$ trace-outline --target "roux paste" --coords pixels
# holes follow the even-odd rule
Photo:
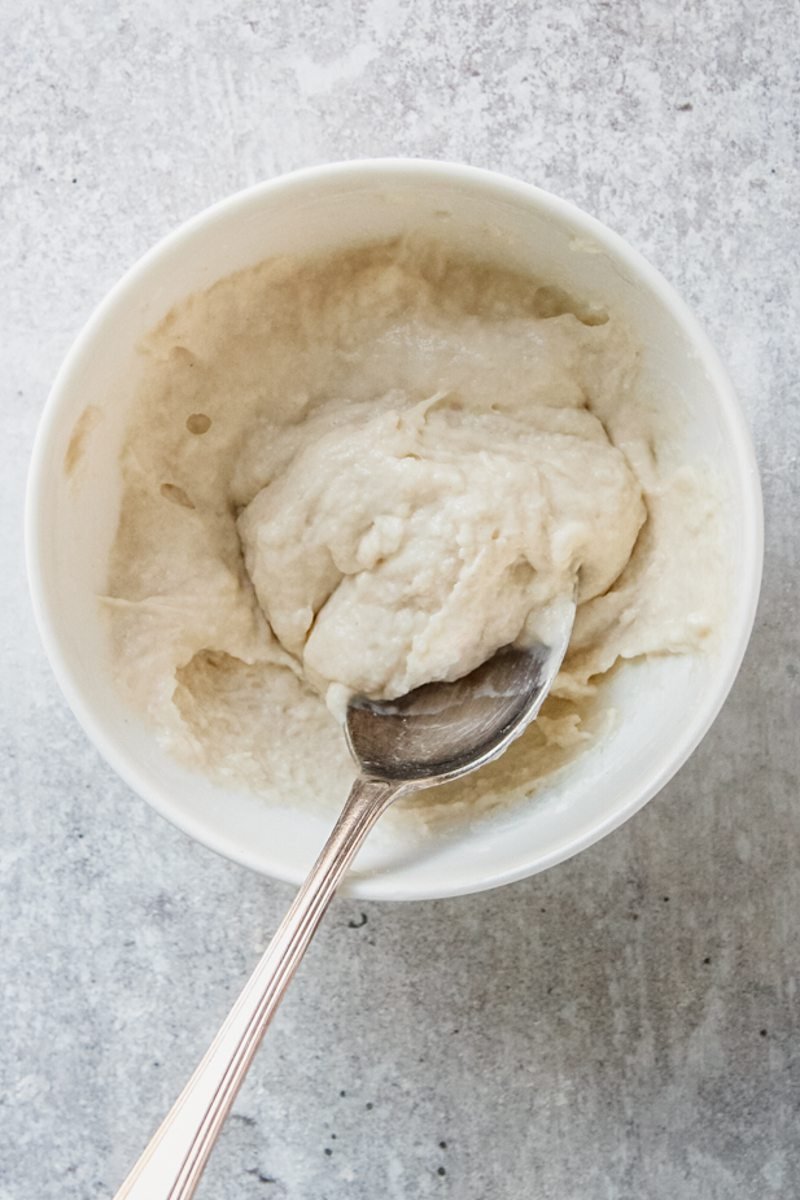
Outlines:
[[[225,279],[177,306],[141,346],[143,375],[122,454],[123,501],[109,572],[108,606],[122,687],[175,754],[222,780],[288,799],[346,784],[353,772],[337,722],[352,693],[391,698],[427,681],[458,678],[510,642],[530,637],[538,615],[561,597],[577,593],[578,611],[571,647],[552,699],[512,757],[520,786],[550,767],[544,748],[573,748],[592,731],[584,707],[604,674],[621,658],[698,649],[714,628],[715,503],[700,475],[685,467],[659,467],[658,422],[639,392],[636,345],[614,315],[582,308],[551,287],[414,240],[385,243],[309,261],[273,260]],[[495,767],[496,790],[512,787]]]

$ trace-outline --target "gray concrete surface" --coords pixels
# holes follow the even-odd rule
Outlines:
[[[174,224],[229,191],[300,164],[386,153],[439,156],[506,170],[571,198],[625,234],[678,286],[705,323],[731,369],[754,429],[766,493],[768,550],[763,601],[750,653],[728,706],[688,766],[641,815],[601,844],[553,872],[490,895],[410,907],[337,903],[271,1033],[200,1189],[208,1200],[456,1198],[460,1200],[746,1200],[800,1195],[798,695],[798,126],[797,7],[790,3],[553,0],[543,4],[400,0],[79,2],[12,4],[0,7],[0,378],[2,385],[0,712],[3,1033],[0,1039],[0,1200],[68,1200],[110,1196],[182,1083],[288,901],[290,889],[250,875],[186,840],[126,790],[92,750],[59,696],[31,623],[22,562],[21,517],[27,460],[38,417],[58,362],[89,312],[124,269]]]

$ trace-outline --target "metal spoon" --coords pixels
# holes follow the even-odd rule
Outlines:
[[[206,1054],[114,1200],[188,1200],[193,1195],[209,1155],[265,1031],[344,874],[373,825],[395,800],[422,788],[453,780],[497,758],[536,716],[560,666],[571,634],[575,606],[569,603],[565,617],[546,633],[550,645],[538,644],[530,648],[505,647],[475,671],[455,682],[428,684],[393,702],[352,701],[347,711],[346,739],[361,772],[321,853],[262,958]]]

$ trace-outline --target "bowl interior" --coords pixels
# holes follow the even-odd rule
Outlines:
[[[274,255],[316,253],[377,238],[418,231],[519,269],[622,313],[644,349],[642,386],[672,417],[668,451],[676,462],[714,462],[725,492],[731,573],[743,586],[731,599],[719,652],[708,656],[654,659],[627,665],[610,684],[610,698],[620,715],[614,729],[523,803],[451,829],[377,831],[363,849],[349,882],[350,892],[373,897],[417,898],[472,891],[523,876],[569,856],[627,818],[672,775],[709,726],[736,673],[752,622],[760,569],[760,515],[758,487],[747,432],[715,355],[671,289],[631,249],[597,223],[541,191],[482,172],[422,163],[372,163],[303,172],[241,194],[202,214],[153,250],[118,285],[98,310],[71,352],[54,387],[37,441],[29,494],[29,558],[32,589],[46,646],[68,700],[99,749],[131,786],[185,830],[226,855],[271,875],[298,882],[314,859],[342,797],[331,797],[329,814],[268,804],[258,797],[224,790],[173,762],[115,692],[110,649],[97,598],[105,586],[108,554],[116,529],[120,497],[118,456],[129,404],[137,386],[136,343],[176,302],[230,272]]]

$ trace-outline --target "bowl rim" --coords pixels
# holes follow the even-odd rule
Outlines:
[[[439,160],[399,158],[366,158],[302,168],[247,187],[207,207],[172,230],[141,256],[103,297],[77,335],[56,376],[39,420],[28,474],[25,508],[25,549],[30,595],[40,637],[58,684],[72,712],[90,740],[118,776],[163,817],[203,845],[263,875],[296,884],[303,880],[276,856],[251,853],[233,837],[211,830],[151,783],[106,730],[80,685],[71,675],[61,651],[52,615],[55,601],[43,552],[44,509],[41,499],[64,400],[105,321],[165,253],[174,251],[220,217],[227,219],[266,196],[275,197],[331,180],[389,182],[394,178],[413,183],[444,182],[489,192],[536,208],[543,215],[565,221],[580,234],[592,239],[654,292],[680,326],[700,358],[729,432],[738,481],[745,491],[744,518],[738,532],[745,571],[741,574],[730,639],[722,650],[712,684],[692,714],[682,735],[642,786],[632,787],[626,796],[542,855],[528,849],[502,870],[490,870],[470,884],[422,886],[378,873],[353,878],[341,891],[364,899],[423,900],[469,894],[511,883],[554,866],[594,844],[634,815],[673,777],[694,751],[719,713],[740,668],[754,624],[763,567],[763,501],[755,454],[749,428],[729,377],[714,347],[686,303],[655,267],[617,233],[582,209],[538,186],[496,171]]]

